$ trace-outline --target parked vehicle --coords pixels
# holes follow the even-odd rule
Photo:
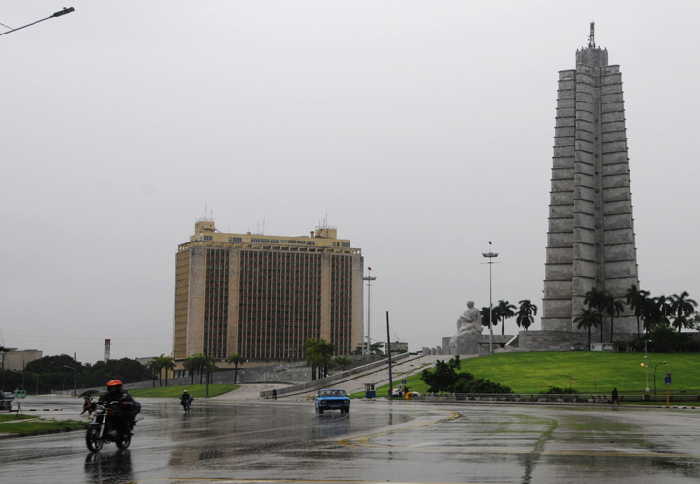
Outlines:
[[[317,414],[321,415],[327,410],[340,410],[341,414],[348,414],[350,407],[350,399],[345,390],[341,389],[319,389],[314,399],[315,410]]]
[[[106,404],[97,403],[90,423],[86,433],[86,444],[88,449],[93,452],[99,452],[103,447],[105,443],[112,442],[116,443],[117,447],[124,450],[130,446],[132,436],[129,422],[125,420],[125,416],[119,410],[119,402],[111,402]]]
[[[12,402],[15,397],[14,393],[4,392],[0,391],[0,411],[5,411],[12,412]]]

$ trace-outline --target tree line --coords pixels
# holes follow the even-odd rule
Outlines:
[[[515,317],[517,326],[527,331],[530,326],[534,323],[534,318],[539,308],[528,299],[518,301],[519,306],[517,307],[506,300],[500,300],[491,309],[487,306],[480,309],[482,326],[489,327],[489,316],[491,316],[491,326],[496,326],[501,322],[502,335],[505,335],[505,320]]]
[[[609,342],[613,341],[615,319],[625,313],[626,305],[636,318],[637,328],[637,347],[643,342],[654,341],[653,337],[669,339],[669,333],[674,331],[680,335],[682,330],[695,328],[695,314],[698,303],[689,297],[689,293],[685,290],[679,294],[652,296],[650,292],[639,288],[635,285],[630,285],[623,298],[616,298],[607,291],[594,288],[587,292],[584,297],[584,309],[573,319],[578,329],[587,330],[589,351],[591,346],[591,333],[593,328],[600,328],[600,342],[604,343],[604,333],[603,326],[606,316],[610,320]],[[675,337],[676,342],[680,345],[684,338]]]
[[[23,388],[29,393],[35,394],[48,393],[52,391],[72,389],[74,385],[79,388],[103,386],[110,379],[116,378],[129,382],[146,380],[151,378],[151,371],[135,359],[125,358],[106,361],[99,361],[93,364],[80,362],[66,354],[46,356],[28,363],[22,371],[0,370],[0,385],[4,391],[12,391],[17,388]]]

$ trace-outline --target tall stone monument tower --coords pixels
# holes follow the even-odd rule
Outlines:
[[[542,325],[543,331],[578,331],[572,320],[583,310],[584,295],[592,288],[604,289],[623,301],[626,290],[638,281],[630,186],[629,165],[621,75],[619,65],[608,65],[608,50],[596,47],[592,22],[588,46],[576,51],[576,68],[559,72],[554,148],[545,272]],[[615,319],[614,333],[622,339],[636,332],[636,321],[627,308],[626,313]],[[605,342],[609,337],[609,318],[605,317]]]

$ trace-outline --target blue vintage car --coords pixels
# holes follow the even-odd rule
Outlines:
[[[345,390],[339,389],[319,389],[314,399],[315,410],[319,415],[324,413],[325,410],[340,410],[342,414],[349,414],[350,400]]]

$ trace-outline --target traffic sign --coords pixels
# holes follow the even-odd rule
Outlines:
[[[15,398],[19,399],[23,399],[26,398],[26,391],[23,389],[16,389],[14,393]]]

